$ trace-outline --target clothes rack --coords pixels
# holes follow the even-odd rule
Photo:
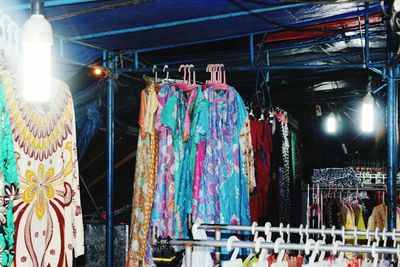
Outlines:
[[[223,230],[234,231],[246,231],[254,233],[255,232],[266,232],[286,234],[288,233],[293,234],[305,235],[306,236],[313,234],[319,235],[352,236],[365,236],[369,237],[392,238],[400,238],[400,231],[387,231],[383,228],[381,232],[378,228],[374,231],[368,229],[366,230],[357,230],[359,229],[350,230],[331,228],[325,228],[323,227],[320,229],[304,227],[301,224],[300,227],[296,227],[284,226],[282,223],[280,227],[274,227],[269,223],[267,223],[263,226],[259,226],[254,222],[252,226],[232,225],[201,224],[197,229],[202,229],[207,231],[211,231],[220,232]]]

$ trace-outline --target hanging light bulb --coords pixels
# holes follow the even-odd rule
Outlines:
[[[363,98],[361,114],[361,128],[362,132],[369,133],[373,132],[374,120],[374,99],[371,94],[371,92],[370,83],[368,86],[368,91],[367,95]]]
[[[36,1],[32,1],[32,15],[24,25],[23,28],[22,47],[23,51],[23,95],[27,101],[42,102],[49,100],[51,93],[51,47],[53,43],[52,28],[50,24],[42,14],[43,12],[43,0],[38,0]]]
[[[327,118],[326,121],[326,129],[327,133],[328,133],[332,134],[336,132],[336,118],[334,113],[332,111]]]

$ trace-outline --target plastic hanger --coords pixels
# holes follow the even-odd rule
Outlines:
[[[300,243],[300,244],[304,244],[303,233],[303,226],[304,225],[300,224],[299,229]],[[300,254],[298,255],[301,255],[301,251],[297,252]]]
[[[166,72],[166,77],[163,82],[164,83],[168,83],[169,81],[169,71],[166,69],[170,68],[167,66],[169,65],[164,65],[163,69],[163,73],[165,73]],[[165,71],[167,70],[167,72]]]
[[[154,83],[157,83],[158,82],[157,73],[157,66],[155,65],[153,65],[152,71],[154,75]]]
[[[270,222],[266,222],[264,227],[265,237],[266,235],[266,240],[267,242],[271,242],[272,236],[272,232],[270,231],[271,225],[271,223]]]
[[[336,239],[336,235],[335,232],[336,228],[333,224],[331,231],[332,241],[332,243],[334,243]]]
[[[242,267],[242,263],[243,263],[241,258],[237,258],[238,254],[239,254],[240,248],[235,248],[233,252],[229,261],[224,261],[222,266],[227,267]],[[231,251],[232,249],[232,243],[235,242],[240,242],[238,238],[236,236],[232,236],[228,238],[226,247],[228,251]]]
[[[217,70],[218,76],[217,81],[215,85],[214,84],[214,89],[217,90],[228,90],[229,88],[229,87],[226,83],[226,74],[225,69],[223,72],[222,69],[224,66],[224,64],[216,64],[218,71]]]
[[[386,232],[386,228],[383,228],[382,233],[383,247],[386,247],[387,245],[387,239]],[[384,254],[383,253],[381,259],[383,262],[384,258]]]
[[[286,243],[290,243],[290,224],[287,224],[286,231],[287,236],[287,240]]]
[[[343,263],[344,257],[344,252],[340,252],[339,256],[336,260],[334,264],[332,264],[332,267],[339,267],[346,266],[348,265]],[[332,254],[336,256],[337,254],[338,247],[339,245],[343,245],[343,242],[339,241],[335,241],[333,244]]]
[[[288,262],[287,261],[283,261],[283,259],[285,255],[285,250],[283,249],[279,249],[279,245],[285,243],[283,238],[279,238],[275,241],[274,246],[274,253],[278,254],[277,255],[277,259],[276,262],[271,265],[273,267],[286,267],[288,266]]]
[[[357,228],[358,227],[354,226],[353,231],[354,241],[354,245],[358,245],[358,241]]]
[[[195,67],[193,66],[195,65],[191,64],[188,67],[189,77],[187,89],[184,91],[191,91],[197,87],[196,82],[196,72],[191,70],[191,69]],[[191,82],[191,76],[193,72],[193,79]]]
[[[267,249],[262,248],[260,253],[258,262],[254,263],[253,266],[254,267],[263,267],[268,266],[268,262],[267,257],[268,252]],[[261,242],[265,243],[265,239],[262,237],[258,237],[256,241],[255,248],[256,253],[258,253],[260,250],[260,248]]]
[[[186,81],[187,73],[187,69],[189,65],[185,65],[181,64],[178,70],[180,72],[182,72],[182,69],[184,73],[183,80],[184,81],[177,83],[175,83],[175,86],[184,91],[187,87],[187,79]]]
[[[257,239],[258,237],[258,231],[254,228],[258,226],[257,222],[253,222],[252,224],[252,228],[251,232],[254,237],[253,239],[254,243]],[[249,255],[246,258],[244,262],[249,262],[255,255],[254,250],[251,250]]]

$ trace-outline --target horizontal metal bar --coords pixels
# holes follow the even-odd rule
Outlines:
[[[370,253],[385,254],[393,254],[395,255],[400,254],[399,248],[388,247],[370,246],[339,245],[336,248],[335,245],[326,245],[308,244],[311,251],[315,250],[318,245],[318,250],[321,251],[331,252],[335,250],[339,252]],[[180,240],[172,240],[161,242],[172,246],[199,247],[227,247],[227,241],[201,240],[186,240],[182,239]],[[306,248],[306,244],[286,243],[280,243],[277,248],[281,250],[291,250],[304,251]],[[232,248],[255,248],[256,244],[255,242],[245,241],[233,241],[232,244]],[[276,246],[274,242],[260,242],[260,249],[275,249]]]
[[[183,42],[183,43],[167,45],[140,49],[134,51],[143,52],[148,52],[162,50],[166,49],[177,48],[185,46],[196,45],[227,40],[242,38],[247,37],[253,35],[263,34],[266,32],[264,31],[258,31],[256,32],[248,33],[232,35],[216,38],[209,39],[205,40],[189,42]]]
[[[376,68],[372,67],[370,67],[370,61],[368,64],[368,69],[378,74],[379,75],[384,76],[383,72],[380,70]]]
[[[359,36],[355,35],[351,35],[353,36],[341,37],[336,37],[332,39],[327,39],[319,41],[302,43],[299,44],[285,45],[276,46],[275,44],[271,45],[271,47],[268,47],[268,43],[266,43],[266,49],[264,50],[273,51],[280,51],[284,50],[293,49],[304,48],[312,46],[317,45],[329,44],[339,42],[346,42],[349,40],[359,39]]]
[[[71,40],[67,37],[61,35],[55,34],[53,34],[53,37],[56,39],[62,40],[67,43],[78,45],[90,48],[95,49],[102,51],[108,51],[107,49],[97,46],[84,42],[79,41]]]
[[[273,71],[284,70],[320,70],[327,69],[331,70],[342,69],[365,69],[364,64],[343,64],[339,65],[292,65],[270,66],[238,66],[226,67],[222,69],[226,71],[235,72],[265,70]],[[150,73],[154,71],[150,68],[137,69],[127,68],[118,69],[119,72],[127,72]],[[205,71],[205,68],[192,68],[193,71]],[[177,72],[180,70],[177,68],[169,68],[170,72],[174,71]]]
[[[378,88],[374,90],[372,94],[376,94],[377,93],[383,89],[388,85],[386,83],[384,84]]]
[[[284,10],[290,8],[302,7],[308,4],[287,4],[285,5],[278,5],[270,7],[254,9],[247,11],[241,11],[209,16],[188,19],[176,21],[161,23],[150,25],[133,27],[129,28],[121,29],[89,34],[75,36],[70,38],[73,40],[77,40],[92,39],[96,38],[109,36],[123,34],[156,29],[164,28],[196,23],[232,18],[249,15],[276,11],[280,10]]]
[[[284,225],[282,228],[278,227],[268,227],[268,231],[274,233],[278,233],[283,232],[285,235],[289,230],[289,233],[294,234],[301,234],[308,235],[312,234],[323,235],[321,234],[330,235],[336,235],[341,236],[345,235],[346,237],[353,236],[362,236],[375,237],[376,235],[380,237],[400,237],[400,231],[391,232],[359,230],[345,230],[333,228],[320,229],[308,228],[310,229],[305,228],[291,227],[288,230]],[[266,228],[265,226],[259,226],[251,227],[253,226],[233,225],[204,224],[201,224],[198,229],[210,230],[214,231],[218,230],[239,231],[244,231],[251,232],[253,229],[258,232],[265,232]]]
[[[100,2],[103,0],[53,0],[49,1],[45,1],[44,3],[45,7],[54,7],[68,5],[78,4],[94,2]],[[20,4],[9,6],[2,7],[2,9],[6,12],[18,11],[25,10],[29,10],[31,5],[29,3],[25,4]]]

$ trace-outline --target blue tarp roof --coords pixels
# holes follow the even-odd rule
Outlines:
[[[65,4],[46,8],[46,14],[53,26],[54,32],[63,36],[77,40],[90,34],[106,33],[106,35],[98,38],[85,38],[80,40],[107,49],[142,49],[208,40],[259,32],[270,32],[290,28],[310,25],[347,18],[365,15],[365,3],[350,3],[334,5],[308,4],[288,4],[282,9],[282,1],[218,0],[199,0],[195,1],[183,0],[170,0],[148,1],[138,4],[126,4],[130,1],[60,0],[50,0],[47,4]],[[66,58],[87,64],[100,57],[101,53],[94,49],[77,45],[71,45],[65,44],[64,49]],[[13,17],[21,26],[30,14],[28,9],[21,10],[23,4],[29,4],[30,0],[2,0],[1,8]],[[380,12],[380,6],[376,3],[371,3],[369,13]],[[94,12],[93,9],[104,7],[110,4],[115,8]],[[133,32],[117,34],[112,31],[129,29]],[[87,2],[83,3],[66,5],[67,2]],[[252,14],[237,15],[248,11]],[[115,7],[123,2],[125,6]],[[272,8],[279,10],[267,11]],[[220,15],[225,19],[218,19]],[[58,42],[54,47],[58,48]]]

